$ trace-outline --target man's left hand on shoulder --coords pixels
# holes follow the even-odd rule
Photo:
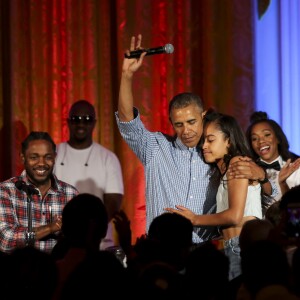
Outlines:
[[[265,177],[265,171],[252,160],[251,158],[247,157],[241,157],[239,160],[229,165],[227,173],[227,179],[240,178],[242,179],[245,178],[253,180],[263,180]]]

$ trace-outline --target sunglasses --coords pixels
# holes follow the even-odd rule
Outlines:
[[[69,119],[72,124],[78,124],[82,122],[85,124],[92,124],[95,120],[95,118],[89,115],[84,115],[86,116],[71,116]]]

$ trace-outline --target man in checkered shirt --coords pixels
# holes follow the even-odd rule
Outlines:
[[[76,188],[71,185],[57,179],[53,172],[56,153],[56,146],[49,134],[46,132],[31,132],[22,143],[21,158],[25,169],[20,176],[11,178],[1,183],[0,184],[0,250],[6,253],[10,253],[16,248],[28,246],[33,246],[43,251],[50,253],[57,241],[61,226],[61,217],[62,211],[66,203],[79,193]]]

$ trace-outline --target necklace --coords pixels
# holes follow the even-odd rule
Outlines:
[[[90,149],[85,163],[84,166],[88,167],[88,163],[93,149],[94,144],[93,143]],[[64,153],[63,158],[60,164],[62,166],[66,165],[64,163],[64,162],[67,152],[67,148],[68,146],[66,142],[64,149]]]

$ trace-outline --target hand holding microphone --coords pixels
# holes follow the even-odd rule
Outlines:
[[[124,55],[125,58],[130,58],[128,59],[135,58],[140,58],[140,57],[143,53],[147,53],[143,56],[147,56],[157,54],[162,54],[167,53],[165,54],[170,54],[174,52],[174,46],[171,44],[167,44],[163,46],[152,48],[141,48],[141,44],[142,36],[138,34],[137,44],[135,48],[135,37],[132,37],[131,42],[130,51],[127,51]]]
[[[170,54],[174,52],[174,48],[172,44],[166,44],[165,46],[155,47],[157,48],[140,49],[134,50],[129,52],[129,54],[127,53],[124,54],[125,58],[138,58],[140,57],[142,53],[146,52],[146,54],[145,56],[157,54],[162,54],[167,53],[165,54]]]
[[[161,54],[165,53],[170,54],[174,52],[174,48],[172,44],[167,44],[164,46],[153,48],[146,49],[141,46],[142,40],[142,36],[140,33],[137,37],[133,36],[131,38],[130,46],[124,55],[125,59],[123,60],[122,71],[123,75],[122,76],[123,80],[128,81],[132,80],[133,74],[140,68],[143,63],[144,57],[148,55]]]

